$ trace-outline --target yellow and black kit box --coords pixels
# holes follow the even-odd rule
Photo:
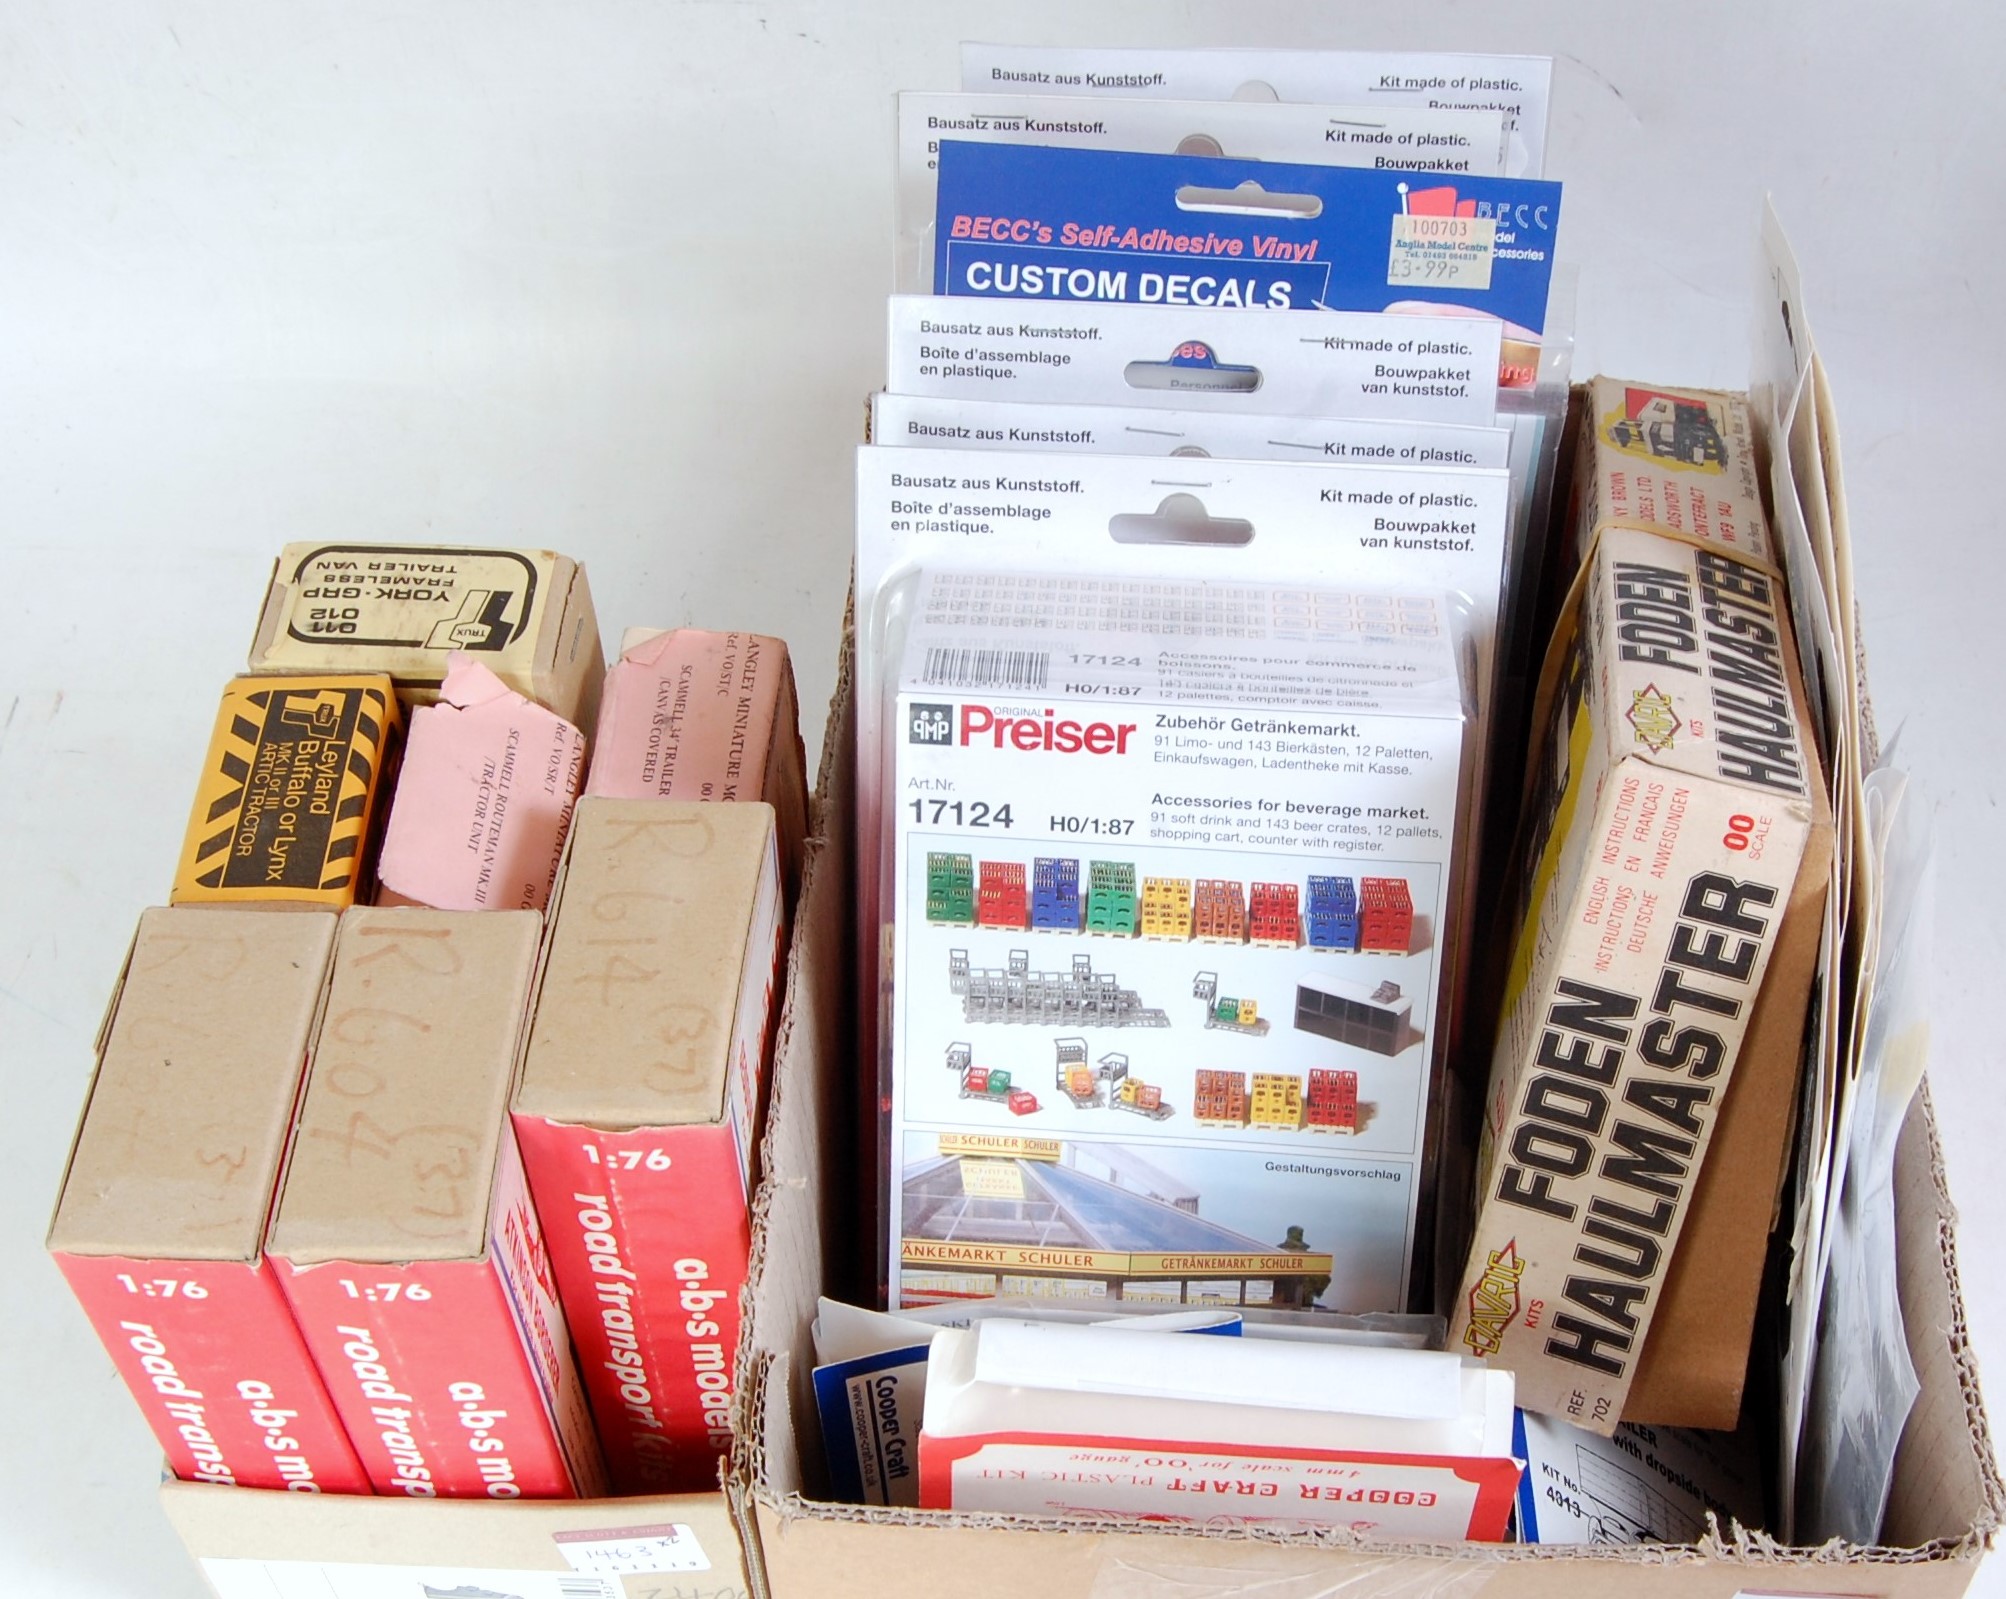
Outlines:
[[[368,901],[374,852],[391,787],[387,766],[399,751],[402,717],[389,677],[371,674],[236,678],[224,690],[173,887],[173,903],[295,902],[335,908]]]

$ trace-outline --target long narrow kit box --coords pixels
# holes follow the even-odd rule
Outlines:
[[[262,1253],[262,1242],[334,941],[336,918],[327,912],[275,917],[251,911],[188,907],[145,912],[99,1041],[97,1069],[48,1239],[50,1249],[152,1427],[176,1476],[185,1480],[307,1492],[367,1493],[370,1486]]]
[[[697,1492],[715,1484],[718,1456],[729,1448],[732,1370],[750,1242],[751,1157],[764,1087],[785,925],[772,807],[759,802],[723,805],[590,798],[580,801],[560,885],[513,1117],[616,1492]]]
[[[419,1497],[558,1498],[595,1495],[604,1478],[537,1224],[506,1115],[542,927],[537,913],[359,909],[343,917],[326,1005],[267,1251],[377,1492]]]
[[[1805,1003],[1831,849],[1829,810],[1808,724],[1780,579],[1741,556],[1627,528],[1605,527],[1557,649],[1526,848],[1525,907],[1510,970],[1479,1159],[1477,1231],[1452,1315],[1451,1345],[1511,1367],[1520,1404],[1608,1434],[1623,1417],[1631,1383],[1665,1331],[1652,1320],[1681,1266],[1706,1279],[1759,1272],[1787,1146]],[[1733,1425],[1749,1331],[1714,1302],[1711,1325],[1690,1311],[1680,1339],[1705,1342],[1695,1380],[1724,1367],[1733,1379],[1706,1425]],[[1681,1227],[1707,1197],[1716,1211],[1718,1248],[1696,1253]],[[1716,1406],[1711,1388],[1690,1401]]]
[[[581,728],[593,726],[605,665],[596,616],[583,565],[551,550],[358,543],[286,545],[276,564],[248,661],[253,673],[378,672],[391,676],[408,703],[427,704],[436,699],[454,651],[470,652],[512,688]]]
[[[657,632],[630,630],[620,658],[607,676],[585,792],[596,797],[690,801],[763,801],[774,808],[778,845],[790,904],[798,885],[807,820],[805,767],[795,686],[787,646],[779,639],[748,633],[685,629]]]
[[[303,903],[334,909],[368,901],[373,890],[375,845],[402,732],[401,713],[389,679],[380,675],[234,678],[222,696],[171,894],[174,903]]]
[[[1406,1303],[1439,1037],[1443,934],[1453,894],[1464,747],[1464,705],[1445,600],[1216,583],[926,573],[901,654],[892,790],[894,966],[886,1149],[892,1306],[1022,1293],[1137,1302],[1396,1310]]]

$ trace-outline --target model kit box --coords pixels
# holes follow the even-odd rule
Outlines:
[[[328,994],[281,1193],[266,1246],[306,1339],[377,1492],[417,1497],[560,1498],[595,1494],[604,1476],[507,1113],[542,925],[534,911],[452,912],[400,908],[351,910],[342,920]]]
[[[1524,910],[1506,990],[1477,1173],[1478,1221],[1461,1288],[1450,1309],[1452,1345],[1513,1368],[1521,1405],[1609,1434],[1622,1418],[1674,1260],[1693,1258],[1682,1232],[1718,1121],[1749,1138],[1726,1173],[1742,1198],[1729,1240],[1697,1263],[1707,1277],[1759,1268],[1787,1150],[1805,999],[1830,860],[1830,819],[1778,578],[1742,558],[1632,529],[1603,530],[1576,608],[1558,641],[1522,868]],[[1718,1316],[1690,1335],[1707,1340],[1712,1363],[1745,1366],[1748,1325]],[[1779,1031],[1744,1048],[1766,1005]]]
[[[785,926],[772,806],[590,798],[581,801],[552,911],[553,921],[513,1117],[616,1492],[688,1492],[713,1484],[729,1439],[732,1370],[751,1233],[752,1148],[763,1100]]]
[[[262,1241],[334,940],[335,916],[318,912],[276,918],[241,909],[152,909],[143,915],[98,1044],[98,1065],[48,1237],[49,1248],[148,1419],[176,1475],[184,1480],[311,1493],[367,1493],[369,1484],[262,1253]]]
[[[550,550],[365,543],[288,544],[276,564],[248,661],[253,673],[380,672],[392,677],[408,702],[421,705],[435,700],[454,651],[471,653],[512,688],[581,728],[592,727],[605,668],[598,626],[583,565]]]
[[[173,886],[172,903],[304,903],[335,909],[367,900],[374,886],[374,850],[402,735],[401,713],[389,680],[381,675],[234,678],[222,697]]]
[[[938,572],[923,574],[901,655],[892,798],[895,944],[886,1156],[889,1284],[894,1309],[954,1298],[1035,1294],[1151,1303],[1398,1310],[1406,1303],[1438,1045],[1442,931],[1453,902],[1465,715],[1444,600],[1236,584]],[[1375,949],[1331,938],[1325,910],[1341,886],[1397,881],[1411,914]]]
[[[772,807],[789,904],[798,890],[801,850],[807,827],[807,795],[797,696],[787,646],[777,638],[742,632],[628,630],[620,658],[607,675],[585,792],[603,798],[696,801],[763,801]]]
[[[449,910],[543,909],[556,873],[584,769],[586,740],[576,727],[515,692],[470,656],[454,655],[437,704],[415,708],[379,864],[380,905],[420,905]]]
[[[1751,418],[1746,397],[1734,392],[1678,389],[1598,377],[1588,386],[1569,524],[1571,560],[1579,565],[1601,527],[1629,527],[1697,540],[1775,567],[1777,557],[1764,514]]]

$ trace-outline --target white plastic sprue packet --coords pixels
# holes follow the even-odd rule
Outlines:
[[[1542,176],[1553,64],[1549,57],[1420,52],[1251,49],[1076,48],[998,45],[970,42],[962,45],[963,88],[970,92],[1191,100],[1230,99],[1417,108],[1452,107],[1501,111],[1510,141],[1505,176]]]
[[[1509,467],[1511,433],[1505,429],[1398,420],[1300,417],[1123,406],[1074,405],[920,397],[879,392],[871,400],[871,442],[889,447],[1176,456],[1414,466]]]
[[[1330,312],[1309,318],[1282,311],[1064,301],[1028,302],[898,295],[889,300],[888,391],[917,396],[1026,402],[1143,406],[1270,415],[1398,419],[1488,427],[1497,420],[1496,374],[1502,325],[1485,319]]]

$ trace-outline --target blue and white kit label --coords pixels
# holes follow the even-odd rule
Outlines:
[[[946,142],[940,145],[934,288],[940,294],[1297,310],[1362,310],[1449,307],[1494,317],[1535,340],[1545,325],[1562,190],[1553,182],[1180,156]]]

